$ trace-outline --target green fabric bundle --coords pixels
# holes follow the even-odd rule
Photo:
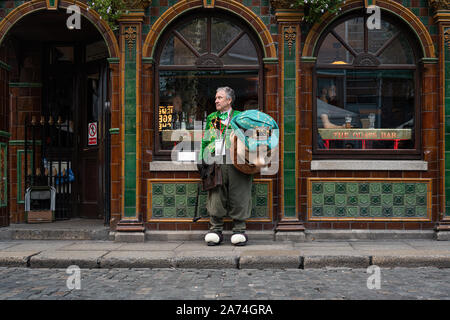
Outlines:
[[[255,152],[259,146],[267,146],[268,150],[276,148],[279,142],[279,130],[277,123],[273,118],[266,114],[257,110],[248,110],[243,112],[242,112],[236,116],[231,120],[231,126],[234,130],[234,134],[243,142],[244,142],[247,149],[251,152]],[[252,136],[246,135],[247,130],[254,130],[261,127],[270,130],[268,135],[263,138],[255,138]]]

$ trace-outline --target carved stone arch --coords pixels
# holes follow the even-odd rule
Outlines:
[[[74,4],[80,7],[80,13],[95,26],[102,36],[107,46],[110,58],[119,58],[120,52],[117,40],[108,24],[100,18],[100,15],[93,10],[88,10],[88,6],[84,3],[79,1],[61,1],[57,7],[61,9],[65,9]],[[32,0],[19,6],[10,12],[4,19],[0,21],[0,44],[2,43],[9,30],[22,18],[32,13],[48,9],[46,0]]]
[[[266,26],[258,16],[248,8],[235,0],[216,0],[214,7],[231,12],[245,20],[248,25],[254,30],[260,41],[264,54],[264,58],[277,58],[275,43],[269,31]],[[195,9],[203,8],[204,6],[203,0],[182,0],[166,10],[153,25],[146,38],[143,47],[143,57],[153,57],[157,42],[160,36],[164,31],[166,27],[170,25],[172,21],[178,17],[179,15]]]
[[[380,7],[383,11],[388,11],[406,23],[414,33],[420,45],[421,51],[423,58],[436,58],[434,45],[431,37],[427,29],[417,16],[412,11],[400,4],[394,1],[384,0],[377,0],[376,5]],[[326,13],[320,23],[315,23],[309,32],[304,44],[302,55],[304,57],[312,57],[318,43],[319,38],[330,24],[341,16],[341,14],[337,16],[333,14]],[[348,0],[342,7],[342,14],[356,10],[359,10],[364,7],[364,2],[357,0]]]

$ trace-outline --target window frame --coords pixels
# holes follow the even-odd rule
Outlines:
[[[196,12],[182,15],[165,30],[159,41],[158,45],[155,51],[154,78],[153,76],[154,86],[154,105],[153,109],[154,115],[154,148],[155,152],[154,157],[155,160],[167,160],[170,156],[172,151],[162,149],[159,136],[158,123],[159,113],[158,109],[160,98],[160,89],[159,85],[160,75],[160,71],[213,71],[236,70],[243,70],[256,71],[258,74],[258,104],[264,108],[264,77],[263,50],[253,30],[244,22],[237,17],[221,10],[217,10],[213,13],[209,10],[199,10]],[[207,53],[211,53],[212,46],[211,43],[211,24],[212,18],[218,18],[231,22],[241,29],[240,37],[235,41],[236,36],[229,44],[233,41],[233,45],[227,45],[222,49],[223,55],[229,51],[246,33],[250,40],[255,47],[258,59],[258,64],[250,65],[226,65],[209,67],[192,65],[160,65],[160,59],[166,45],[170,38],[179,27],[198,18],[207,18]],[[183,36],[179,31],[176,36]],[[192,51],[193,50],[186,44],[186,40],[185,45]]]
[[[390,160],[403,159],[422,159],[421,122],[421,95],[422,97],[421,83],[423,71],[422,70],[423,66],[419,63],[421,56],[421,52],[416,39],[410,35],[411,31],[406,25],[390,14],[386,11],[382,11],[382,20],[390,23],[396,26],[402,35],[406,35],[406,39],[412,51],[415,64],[381,64],[378,66],[354,66],[353,64],[345,65],[321,64],[317,61],[312,70],[313,74],[312,95],[312,104],[313,108],[312,113],[312,150],[314,159],[382,159]],[[328,69],[367,70],[388,70],[393,69],[400,70],[414,70],[414,132],[414,149],[401,149],[397,150],[389,149],[334,149],[326,150],[318,148],[317,103],[317,96],[318,74],[318,70],[330,70]],[[364,29],[364,53],[368,51],[368,31],[366,23],[368,15],[362,10],[357,10],[356,12],[352,12],[337,19],[327,27],[319,38],[313,54],[314,57],[318,57],[322,45],[327,35],[331,33],[334,28],[340,24],[357,17],[363,17]],[[388,39],[381,47],[383,50],[389,47],[384,45],[392,40]]]

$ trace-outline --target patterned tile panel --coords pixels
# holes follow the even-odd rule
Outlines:
[[[408,220],[431,221],[431,179],[345,179],[309,178],[308,183],[308,220],[388,220]]]
[[[198,199],[197,216],[208,218],[208,213],[206,209],[207,193],[198,189],[198,179],[182,179],[178,180],[168,179],[148,179],[148,208],[150,209],[147,216],[148,221],[168,220],[173,221],[191,221],[195,214],[197,198],[198,193],[199,195]],[[250,221],[272,221],[272,181],[269,179],[255,179],[252,188],[252,209]]]

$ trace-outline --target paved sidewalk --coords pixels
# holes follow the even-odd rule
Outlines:
[[[314,241],[306,242],[250,240],[246,247],[234,247],[227,241],[216,247],[208,247],[203,241],[147,241],[143,243],[119,243],[110,241],[56,240],[0,240],[0,267],[65,268],[75,264],[81,268],[184,268],[213,269],[233,268],[244,269],[273,269],[298,268],[303,269],[333,267],[366,268],[370,265],[376,265],[382,267],[427,267],[450,268],[450,242],[430,240],[394,240],[384,241],[380,240],[366,241]]]

